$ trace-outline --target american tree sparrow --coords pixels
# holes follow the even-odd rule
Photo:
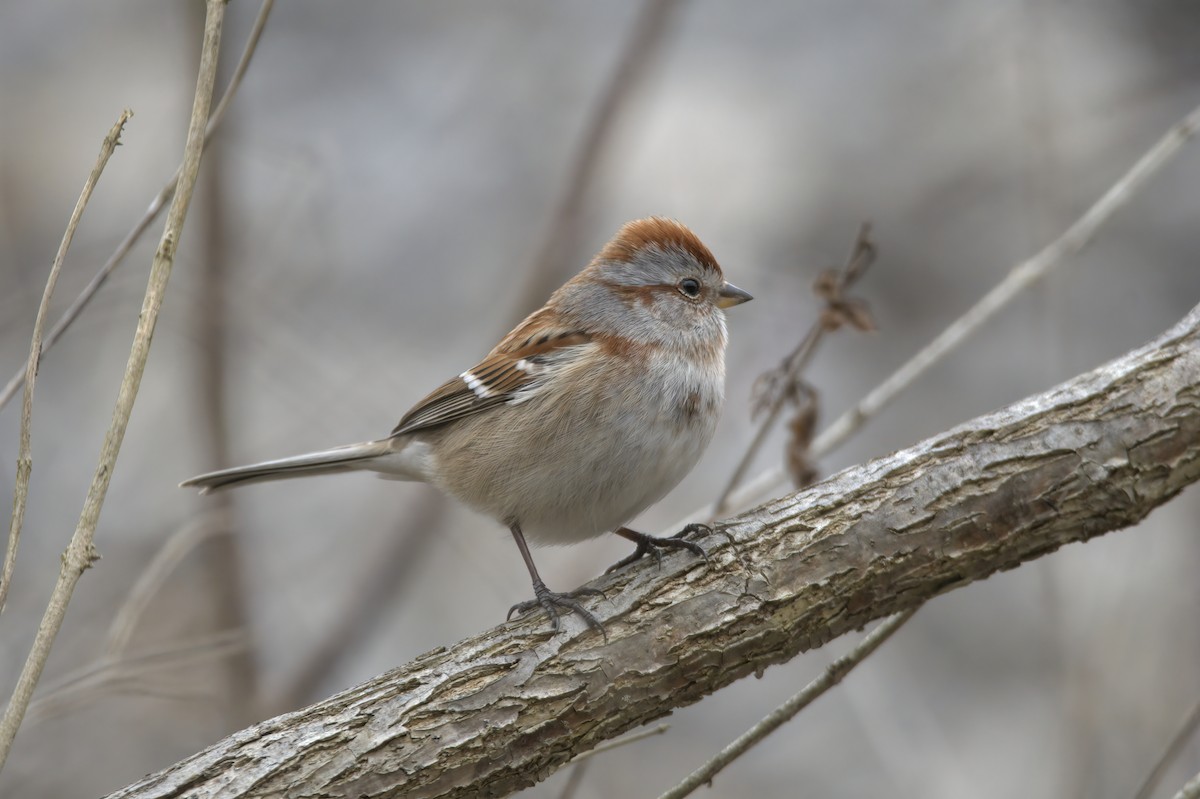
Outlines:
[[[669,491],[693,468],[713,436],[723,402],[727,333],[723,309],[748,301],[749,294],[725,281],[716,259],[691,231],[674,220],[650,218],[627,223],[584,269],[506,336],[480,363],[448,381],[415,405],[384,439],[203,474],[181,483],[207,492],[246,483],[357,470],[374,471],[386,478],[427,482],[508,526],[531,575],[535,599],[514,606],[508,615],[542,606],[558,629],[559,607],[577,612],[593,627],[603,628],[575,597],[595,592],[594,588],[559,594],[548,590],[538,573],[525,540],[564,545],[612,531],[636,543],[638,548],[613,569],[663,548],[682,548],[704,555],[700,546],[681,537],[655,538],[622,526]]]

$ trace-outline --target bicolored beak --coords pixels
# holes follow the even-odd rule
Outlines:
[[[724,282],[718,294],[717,305],[723,309],[732,307],[753,299],[752,295],[728,282]]]

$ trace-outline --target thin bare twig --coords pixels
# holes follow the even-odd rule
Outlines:
[[[1135,799],[1149,799],[1170,765],[1183,750],[1189,739],[1200,725],[1200,703],[1196,703],[1171,740],[1158,761],[1145,779],[1135,795]]]
[[[206,514],[186,524],[167,539],[135,582],[110,625],[102,653],[95,661],[72,671],[52,685],[43,687],[31,702],[24,722],[25,726],[35,724],[69,707],[76,706],[157,671],[170,673],[197,662],[228,657],[247,650],[247,637],[242,628],[229,628],[221,632],[180,644],[176,643],[131,655],[127,654],[128,645],[144,613],[184,559],[198,546],[227,529],[228,525],[220,522],[220,514]]]
[[[732,742],[703,766],[695,771],[673,788],[662,794],[658,799],[681,799],[702,785],[710,783],[717,773],[768,735],[773,732],[828,690],[839,683],[856,666],[872,653],[915,614],[918,607],[894,616],[880,624],[849,653],[830,664],[822,674]]]
[[[811,445],[812,458],[820,457],[842,442],[883,409],[930,367],[963,342],[1023,290],[1034,284],[1057,267],[1068,257],[1081,251],[1115,212],[1126,204],[1200,129],[1200,106],[1177,123],[1056,240],[1032,257],[1016,265],[1005,278],[925,347],[821,433]],[[774,468],[764,472],[730,497],[727,504],[731,508],[746,507],[782,484],[786,475],[782,468]]]
[[[581,754],[572,760],[572,770],[565,785],[559,795],[558,799],[571,799],[581,783],[587,769],[589,760],[596,755],[605,752],[641,741],[647,738],[663,734],[670,729],[670,724],[659,724],[652,728],[635,733],[603,743],[588,751]]]
[[[110,275],[121,263],[170,200],[177,188],[183,166],[182,164],[151,202],[143,216],[126,235],[103,266],[93,277],[54,325],[43,344],[43,354],[52,348],[89,303]],[[275,0],[264,0],[238,64],[220,101],[214,109],[205,131],[205,145],[209,142],[219,127],[229,105],[236,94],[263,32],[267,20]],[[26,379],[24,369],[14,374],[0,394],[0,411],[6,406]]]
[[[147,681],[154,674],[174,675],[183,668],[208,661],[225,659],[246,651],[248,638],[244,629],[232,629],[213,633],[180,643],[174,643],[133,654],[104,655],[84,668],[73,671],[55,684],[46,688],[29,704],[25,725],[33,725],[120,689],[127,689],[130,695],[155,695]]]
[[[0,770],[5,762],[61,625],[78,579],[97,557],[93,543],[99,517],[144,371],[154,330],[191,198],[203,150],[205,122],[209,116],[226,0],[207,0],[207,12],[200,66],[179,186],[167,215],[167,222],[151,267],[149,283],[110,426],[102,447],[98,465],[76,529],[63,557],[59,576],[33,644],[0,724]]]
[[[572,760],[573,763],[579,763],[589,759],[599,754],[623,747],[643,740],[652,737],[663,734],[670,730],[671,725],[664,723],[650,728],[602,743],[590,750],[581,754]]]
[[[582,783],[583,778],[586,774],[588,766],[588,762],[585,761],[574,764],[572,767],[567,780],[558,796],[558,799],[573,799],[574,795]]]
[[[0,613],[3,612],[12,577],[27,500],[32,467],[31,440],[32,406],[36,378],[43,349],[42,334],[51,298],[66,255],[85,208],[108,161],[118,145],[123,128],[133,114],[131,110],[125,109],[103,140],[99,154],[74,208],[52,264],[35,320],[29,356],[23,373],[25,386],[21,414],[18,456],[9,533],[2,570],[0,574]]]
[[[228,526],[223,513],[218,512],[197,517],[169,536],[134,583],[110,624],[106,637],[104,652],[104,657],[115,658],[124,653],[145,611],[185,558],[200,545],[214,536],[224,533]]]
[[[585,198],[592,185],[604,151],[631,95],[631,89],[637,85],[663,42],[672,16],[681,5],[680,0],[646,0],[614,69],[591,110],[581,141],[570,166],[564,192],[553,212],[539,251],[526,275],[516,308],[521,316],[543,303],[548,295],[562,282],[564,266],[575,253],[579,236],[579,218]]]
[[[733,491],[740,485],[751,463],[760,450],[790,396],[795,396],[794,390],[824,335],[840,326],[843,317],[854,318],[848,313],[838,314],[834,301],[846,301],[842,294],[855,284],[873,262],[877,250],[870,236],[870,225],[865,223],[860,228],[847,263],[841,270],[831,270],[835,291],[825,293],[826,308],[801,341],[777,369],[763,376],[776,386],[772,389],[768,384],[768,395],[765,399],[766,412],[751,443],[742,456],[728,482],[715,503],[714,518],[724,515],[729,511],[728,500]],[[822,282],[828,285],[830,281],[829,273],[825,273],[815,288],[819,289]],[[853,306],[856,310],[865,311],[861,306]]]

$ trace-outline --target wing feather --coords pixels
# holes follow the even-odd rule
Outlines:
[[[525,401],[554,373],[555,367],[571,360],[592,344],[592,336],[577,330],[545,330],[536,314],[511,333],[482,361],[473,368],[446,382],[414,406],[400,421],[392,432],[393,437],[434,428],[500,405]],[[525,335],[531,328],[538,329],[537,335]]]

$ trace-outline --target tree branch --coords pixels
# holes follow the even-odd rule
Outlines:
[[[710,564],[678,554],[597,579],[607,597],[591,608],[607,624],[607,643],[572,616],[559,636],[538,616],[498,626],[300,711],[267,720],[112,795],[112,799],[270,795],[499,796],[541,780],[582,751],[871,621],[918,606],[929,598],[1050,553],[1061,546],[1133,524],[1200,477],[1200,308],[1150,345],[1043,394],[978,419],[908,449],[847,470],[805,491],[782,497],[734,519],[706,541]]]
[[[24,387],[15,484],[8,541],[0,575],[0,614],[4,610],[7,595],[11,584],[28,495],[32,469],[31,439],[33,395],[43,349],[42,334],[51,299],[68,250],[87,204],[108,161],[117,147],[125,125],[134,113],[125,108],[102,142],[100,153],[86,181],[72,213],[50,270],[43,296],[36,315],[29,356],[24,373]]]

